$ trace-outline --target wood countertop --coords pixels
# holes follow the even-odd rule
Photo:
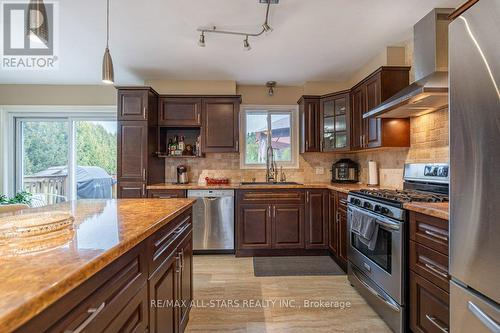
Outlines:
[[[315,183],[293,184],[285,184],[269,185],[265,184],[247,185],[248,184],[242,185],[237,183],[226,185],[207,185],[194,183],[184,184],[161,183],[146,186],[148,190],[173,190],[171,189],[183,190],[202,189],[200,190],[211,189],[215,190],[218,189],[246,189],[244,190],[253,189],[292,189],[297,188],[301,189],[310,188],[331,189],[340,192],[347,193],[350,191],[358,190],[369,187],[365,184],[335,183]],[[370,187],[373,188],[381,188],[379,187]]]
[[[24,210],[20,214],[27,213],[53,211],[69,211],[74,217],[75,231],[65,242],[52,249],[23,255],[0,257],[0,324],[2,331],[12,331],[19,327],[75,288],[178,216],[195,202],[191,199],[120,199],[116,200],[79,200],[41,208]],[[6,244],[0,243],[0,252],[5,249]]]
[[[435,217],[446,220],[449,220],[449,202],[440,202],[436,203],[426,202],[414,202],[410,203],[405,203],[403,206],[405,209],[416,212]]]

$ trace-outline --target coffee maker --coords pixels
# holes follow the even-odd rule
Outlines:
[[[177,168],[177,183],[180,184],[187,184],[189,181],[187,171],[187,167],[183,165],[179,165]]]

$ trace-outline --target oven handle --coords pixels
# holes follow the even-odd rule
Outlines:
[[[400,231],[400,224],[396,222],[394,222],[380,216],[374,214],[366,210],[360,209],[359,208],[355,206],[349,205],[349,210],[353,210],[353,209],[361,212],[366,215],[370,216],[376,219],[377,224],[378,224],[392,230]]]
[[[365,282],[359,277],[354,269],[352,271],[354,277],[371,293],[382,301],[389,307],[393,310],[397,312],[400,312],[400,308],[398,306],[394,305],[392,301],[388,299],[379,293]]]

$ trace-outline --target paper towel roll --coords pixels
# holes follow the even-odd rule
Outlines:
[[[378,176],[378,171],[377,162],[373,161],[369,161],[368,164],[368,185],[378,185],[379,181]]]

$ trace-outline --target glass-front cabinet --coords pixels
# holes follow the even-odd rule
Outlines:
[[[349,149],[349,91],[345,91],[335,94],[326,96],[321,99],[321,110],[322,130],[321,145],[322,151],[340,151]]]

